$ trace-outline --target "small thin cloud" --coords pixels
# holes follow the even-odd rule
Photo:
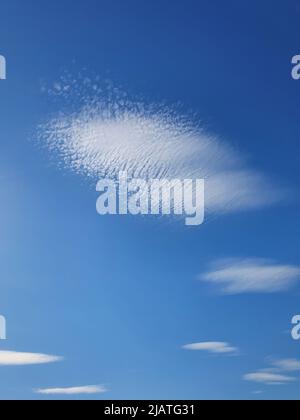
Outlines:
[[[33,365],[46,364],[50,363],[59,362],[63,360],[63,358],[58,356],[50,355],[35,353],[26,353],[11,351],[0,351],[0,366],[20,366]]]
[[[262,293],[272,293],[289,290],[300,278],[300,266],[284,265],[268,260],[256,258],[248,259],[232,259],[218,260],[212,264],[209,271],[201,276],[201,280],[210,283],[219,287],[222,293],[227,294]]]
[[[284,360],[279,360],[275,361],[272,363],[275,368],[281,371],[290,372],[295,372],[300,371],[300,361],[296,359],[282,359]]]
[[[273,360],[269,359],[271,367],[252,373],[250,373],[244,376],[244,380],[253,382],[262,383],[268,385],[281,385],[286,384],[297,381],[298,379],[286,374],[288,373],[300,371],[300,361],[296,359],[289,359]]]
[[[215,354],[236,354],[238,351],[238,349],[225,342],[200,342],[202,343],[197,343],[185,345],[184,344],[183,349],[193,351],[204,351]]]
[[[268,385],[281,385],[290,383],[296,381],[297,379],[293,377],[284,375],[278,374],[262,371],[258,371],[258,372],[248,374],[244,376],[244,380],[247,381],[265,384]]]
[[[43,395],[70,395],[68,396],[75,395],[84,395],[100,394],[108,392],[107,388],[101,385],[90,385],[86,386],[77,387],[61,388],[55,388],[41,389],[35,390],[35,393]]]

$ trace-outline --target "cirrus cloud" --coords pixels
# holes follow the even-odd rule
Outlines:
[[[272,373],[271,372],[259,371],[260,372],[251,373],[244,376],[244,380],[252,382],[260,383],[268,385],[281,385],[290,383],[296,381],[297,379],[293,377],[280,374]]]
[[[281,360],[277,360],[272,362],[273,366],[279,370],[289,372],[293,372],[300,371],[300,361],[296,359],[283,359]]]
[[[300,361],[296,359],[289,359],[273,360],[269,358],[270,367],[266,369],[260,370],[256,372],[244,375],[244,380],[253,382],[262,383],[268,385],[281,385],[286,384],[297,381],[298,379],[294,377],[285,374],[288,373],[300,371]]]
[[[238,350],[236,347],[232,347],[230,344],[223,342],[201,342],[199,343],[190,344],[182,346],[184,347],[182,348],[186,350],[197,351],[204,351],[216,354],[233,354],[238,352]]]

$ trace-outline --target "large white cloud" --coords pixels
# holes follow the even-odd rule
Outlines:
[[[130,176],[145,178],[191,179],[200,178],[206,180],[206,209],[208,213],[224,213],[256,208],[272,204],[282,199],[285,195],[259,172],[249,166],[239,154],[225,142],[208,133],[196,122],[199,118],[186,118],[179,112],[158,106],[147,106],[138,101],[129,100],[126,95],[118,93],[112,88],[107,92],[93,86],[94,93],[91,98],[84,88],[78,87],[78,81],[74,96],[77,100],[69,108],[76,111],[63,112],[39,128],[39,139],[48,146],[51,153],[57,153],[63,166],[73,170],[78,173],[98,180],[101,177],[117,178],[120,171],[127,171]],[[69,80],[56,85],[55,91],[65,94],[71,91]]]
[[[199,277],[203,280],[217,286],[224,293],[229,294],[252,293],[257,293],[261,292],[266,293],[277,292],[286,290],[293,286],[300,277],[300,267],[296,266],[279,264],[268,260],[255,258],[251,259],[236,259],[218,260],[212,264],[209,271]]]
[[[244,380],[269,385],[278,385],[287,384],[296,381],[296,378],[289,376],[284,375],[275,373],[260,371],[259,372],[251,373],[244,376]]]

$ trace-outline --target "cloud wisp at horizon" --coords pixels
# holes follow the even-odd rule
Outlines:
[[[289,290],[300,278],[300,267],[291,265],[283,265],[273,261],[259,258],[236,258],[234,259],[224,259],[213,262],[207,272],[199,276],[200,280],[211,284],[216,287],[221,293],[230,295],[250,293],[274,293]]]
[[[37,353],[30,353],[11,351],[0,351],[0,366],[19,366],[36,365],[53,363],[62,361],[65,359],[59,356],[49,355]]]
[[[273,360],[269,359],[271,367],[264,369],[262,369],[256,372],[244,375],[243,380],[247,381],[259,383],[267,385],[283,385],[298,381],[296,377],[289,375],[292,373],[300,371],[300,361],[296,359],[289,359]]]
[[[294,372],[300,371],[300,360],[294,359],[284,359],[280,360],[276,360],[272,362],[274,369],[278,369],[279,371]]]

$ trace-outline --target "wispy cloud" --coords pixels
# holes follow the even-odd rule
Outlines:
[[[106,88],[100,87],[91,82],[90,86],[80,80],[71,80],[60,81],[54,89],[55,93],[73,102],[71,109],[74,109],[74,99],[78,109],[74,112],[61,114],[39,128],[39,139],[47,145],[50,151],[60,157],[63,166],[80,174],[97,180],[102,177],[117,178],[120,171],[127,171],[129,176],[144,178],[194,179],[199,178],[206,180],[206,209],[208,213],[224,213],[257,208],[276,203],[286,196],[262,174],[248,165],[240,154],[225,142],[206,132],[199,124],[199,118],[188,118],[179,111],[165,107],[144,104],[140,101],[128,99],[128,95],[112,87]]]
[[[279,360],[275,361],[272,363],[274,367],[281,371],[291,372],[295,372],[300,371],[300,360],[294,359],[282,359],[284,360]]]
[[[201,280],[208,282],[219,287],[222,293],[229,294],[256,293],[271,293],[285,291],[294,285],[296,281],[300,279],[300,267],[289,265],[282,265],[275,262],[263,259],[254,258],[252,259],[230,259],[217,261],[212,264],[209,271],[201,276]]]
[[[300,361],[296,359],[289,359],[273,360],[269,359],[271,367],[266,369],[260,370],[254,373],[250,373],[244,376],[244,380],[253,382],[262,383],[269,385],[281,385],[286,384],[297,381],[299,379],[286,374],[287,373],[295,372],[300,371]]]
[[[34,353],[26,353],[10,351],[0,351],[0,366],[18,366],[35,365],[52,363],[62,361],[63,359],[62,357],[50,355]]]
[[[244,376],[244,380],[269,385],[280,385],[290,383],[296,381],[296,378],[289,376],[278,374],[261,371],[256,372],[248,374]]]
[[[236,347],[232,347],[230,344],[223,342],[200,342],[202,343],[197,343],[185,345],[184,344],[183,349],[187,350],[196,351],[204,351],[216,354],[235,354],[239,351]]]
[[[55,388],[41,389],[35,390],[36,393],[44,395],[67,395],[72,396],[70,395],[99,394],[108,392],[108,389],[106,387],[97,385],[89,385],[87,386],[76,387],[62,388]]]

